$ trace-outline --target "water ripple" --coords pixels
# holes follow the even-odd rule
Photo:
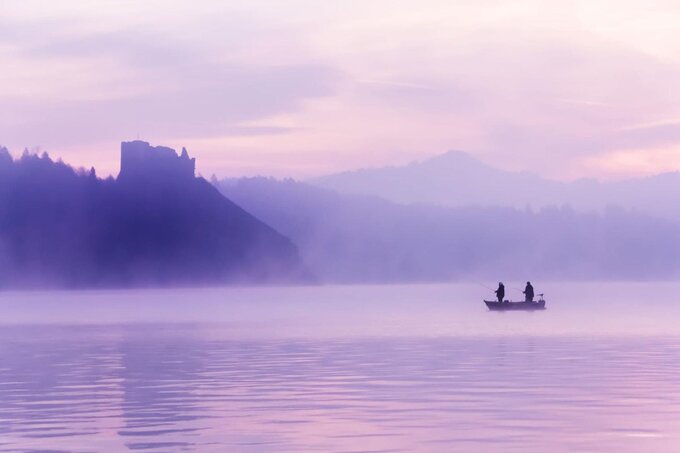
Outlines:
[[[19,327],[4,329],[0,345],[0,451],[208,451],[444,451],[481,449],[485,451],[674,451],[680,440],[680,349],[676,338],[632,338],[533,337],[493,338],[485,337],[238,340],[215,338],[214,326],[209,329],[199,325],[148,333],[148,326],[75,327],[68,329]]]

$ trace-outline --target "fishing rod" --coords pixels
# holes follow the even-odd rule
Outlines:
[[[496,290],[483,284],[478,282],[479,285],[487,289],[495,292]]]

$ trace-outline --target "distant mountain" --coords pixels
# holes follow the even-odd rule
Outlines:
[[[372,196],[342,194],[291,180],[282,181],[262,178],[246,178],[220,181],[217,185],[225,195],[293,240],[298,245],[302,258],[324,282],[404,282],[497,279],[630,279],[635,280],[675,278],[680,276],[680,227],[674,223],[621,209],[608,208],[601,213],[578,213],[572,209],[551,207],[533,211],[494,207],[446,207],[422,204],[403,205]]]
[[[153,147],[144,141],[122,143],[121,171],[117,179],[98,179],[93,169],[88,172],[76,171],[61,162],[53,162],[45,153],[42,157],[26,154],[14,161],[5,148],[0,151],[0,287],[75,287],[202,284],[206,283],[288,281],[299,279],[303,274],[297,250],[291,241],[226,198],[204,179],[194,177],[194,161],[184,149],[180,157],[171,148]]]
[[[522,209],[528,205],[534,208],[567,204],[578,210],[601,209],[611,205],[631,208],[652,214],[680,220],[680,204],[676,201],[680,192],[680,173],[667,173],[652,177],[605,183],[589,179],[583,179],[567,183],[548,180],[532,173],[503,171],[482,163],[464,152],[452,151],[436,157],[404,166],[366,169],[335,174],[310,180],[311,184],[343,193],[376,195],[392,201],[403,203],[425,203],[452,206],[504,206]]]

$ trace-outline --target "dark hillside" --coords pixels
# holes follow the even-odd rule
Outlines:
[[[298,280],[302,274],[296,248],[292,242],[224,197],[211,184],[193,175],[193,162],[184,151],[181,157],[168,148],[154,148],[143,142],[123,143],[121,174],[115,179],[99,180],[93,171],[77,171],[60,162],[53,162],[46,154],[41,157],[27,154],[14,161],[5,149],[0,154],[0,282],[3,287],[77,287],[202,284],[228,282],[261,282]]]

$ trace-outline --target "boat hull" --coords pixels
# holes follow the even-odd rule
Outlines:
[[[506,301],[502,302],[494,301],[484,301],[487,306],[489,310],[496,311],[512,311],[517,310],[522,311],[526,311],[545,310],[545,300],[541,300],[543,299],[533,302],[528,302],[524,301],[518,302]]]

